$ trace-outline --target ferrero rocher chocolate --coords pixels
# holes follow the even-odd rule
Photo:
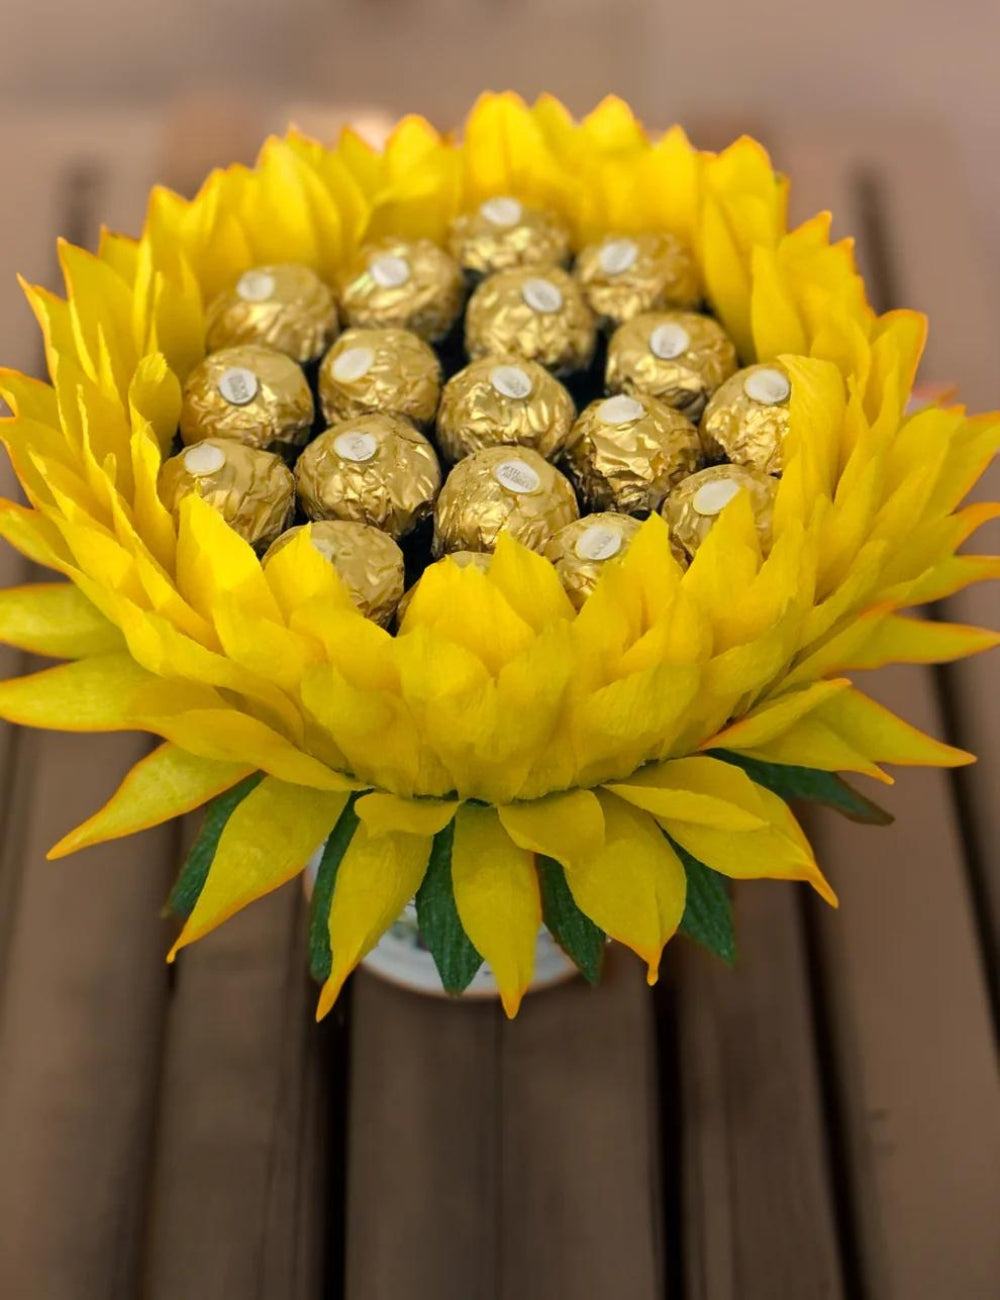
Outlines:
[[[265,565],[297,535],[305,529],[313,546],[334,565],[348,593],[363,615],[385,627],[389,624],[403,595],[404,581],[404,557],[397,543],[383,531],[364,524],[342,520],[323,520],[288,529],[272,544],[262,559]]]
[[[329,424],[371,413],[404,415],[420,426],[432,421],[438,404],[442,378],[440,362],[432,348],[412,332],[398,328],[370,329],[352,328],[344,332],[324,358],[319,373],[319,395],[324,416]]]
[[[655,399],[644,395],[620,394],[596,401],[587,406],[574,425],[565,452],[566,465],[583,500],[591,509],[641,514],[656,510],[671,487],[698,468],[702,452],[696,428],[683,415]]]
[[[277,455],[227,439],[204,439],[164,462],[160,470],[158,488],[163,504],[176,516],[185,497],[197,495],[216,511],[245,540],[258,549],[268,546],[288,525],[294,513],[295,485],[292,473]]]
[[[244,345],[213,352],[192,370],[184,386],[179,430],[186,445],[208,438],[227,438],[261,449],[287,452],[301,446],[309,437],[314,416],[313,398],[302,368],[283,353],[261,345]]]
[[[595,322],[578,286],[567,272],[559,268],[517,268],[496,273],[483,281],[471,295],[465,321],[465,346],[470,359],[509,353],[537,362],[561,376],[587,368],[593,355],[596,339]]]
[[[718,465],[703,469],[687,478],[670,492],[663,505],[661,513],[669,526],[672,542],[679,544],[691,558],[708,535],[721,512],[741,491],[748,491],[762,548],[765,553],[770,550],[774,500],[778,486],[775,479],[757,470],[738,465]]]
[[[577,256],[574,270],[589,305],[603,325],[613,327],[651,309],[668,307],[689,308],[697,305],[701,296],[697,267],[691,251],[674,235],[667,233],[641,232],[629,235],[611,235],[582,249]]]
[[[501,532],[508,532],[526,547],[541,552],[554,532],[578,517],[578,506],[569,480],[532,449],[501,446],[478,451],[460,461],[448,477],[438,499],[435,515],[433,550],[435,557],[454,550],[493,551]]]
[[[310,444],[297,461],[295,472],[298,494],[304,512],[311,519],[341,519],[373,525],[395,538],[403,537],[432,512],[442,479],[436,453],[427,439],[404,417],[373,414],[333,425]]]
[[[579,609],[593,589],[609,561],[623,557],[632,539],[641,526],[639,521],[627,515],[610,512],[602,512],[584,516],[560,529],[549,541],[544,553],[552,562],[573,604]]]
[[[606,386],[609,392],[645,393],[667,403],[694,421],[698,420],[709,397],[737,368],[735,348],[721,327],[710,317],[688,312],[643,312],[619,327],[609,341],[606,375]]]
[[[722,384],[707,404],[700,426],[702,441],[707,455],[712,458],[722,458],[772,474],[779,474],[783,467],[783,442],[789,427],[791,383],[785,369],[776,361],[739,370]]]
[[[467,551],[454,551],[434,563],[439,564],[449,562],[456,564],[459,568],[474,567],[484,573],[488,571],[492,557],[492,553]],[[401,623],[420,584],[420,577],[405,593],[399,603],[396,613],[397,624]]]
[[[444,338],[459,315],[464,298],[464,282],[460,268],[448,254],[427,238],[410,241],[393,238],[384,238],[362,247],[345,269],[341,282],[341,302],[344,315],[350,325],[369,328],[392,327],[408,329],[427,341],[434,342]]]
[[[565,226],[556,215],[546,210],[529,206],[510,196],[496,195],[482,202],[477,209],[460,215],[453,221],[449,236],[449,251],[463,269],[475,275],[484,275],[514,267],[546,267],[563,264],[569,256],[569,235]]]
[[[337,309],[331,289],[308,267],[300,264],[289,263],[256,267],[245,272],[232,288],[214,299],[207,310],[207,347],[209,352],[245,344],[259,344],[271,347],[303,365],[320,357],[336,336],[338,324]]]
[[[437,422],[437,442],[444,456],[452,462],[483,448],[503,444],[514,444],[531,447],[549,460],[558,454],[567,438],[575,416],[573,400],[563,385],[539,364],[509,354],[484,358],[471,364],[450,379],[443,390]]]

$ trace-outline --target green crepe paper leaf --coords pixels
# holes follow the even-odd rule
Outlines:
[[[783,798],[806,800],[829,806],[854,821],[864,824],[886,826],[894,821],[894,816],[857,791],[837,774],[809,768],[768,762],[744,756],[734,752],[721,749],[707,751],[711,756],[740,767],[751,779]]]
[[[324,983],[330,975],[332,964],[329,930],[329,915],[339,867],[360,821],[353,807],[358,796],[352,794],[324,846],[311,899],[308,940],[310,973],[317,982]]]
[[[536,860],[545,924],[557,942],[591,984],[599,983],[606,938],[604,932],[582,913],[575,903],[567,883],[563,867],[555,860],[539,855]]]
[[[450,822],[434,839],[425,876],[416,896],[417,918],[422,937],[432,955],[444,988],[449,994],[458,995],[466,989],[482,964],[482,958],[465,933],[456,906],[453,889],[451,867],[454,826]]]
[[[216,853],[219,840],[227,822],[237,806],[263,779],[263,773],[256,773],[245,778],[230,789],[212,800],[206,805],[204,821],[170,894],[167,905],[168,909],[177,915],[186,918],[191,914],[203,888]]]
[[[737,956],[731,902],[726,878],[704,865],[671,839],[671,845],[683,864],[687,877],[687,893],[685,910],[680,923],[680,931],[732,966]]]

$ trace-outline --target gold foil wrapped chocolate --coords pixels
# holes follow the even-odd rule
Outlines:
[[[470,359],[478,359],[486,355],[514,354],[522,358],[536,361],[561,377],[586,368],[590,363],[596,343],[596,329],[594,319],[577,284],[567,272],[559,268],[544,269],[518,268],[499,272],[485,279],[471,295],[465,321],[465,346]]]
[[[461,460],[447,478],[436,506],[433,551],[435,558],[452,551],[493,551],[501,532],[508,532],[526,547],[541,552],[554,532],[578,517],[578,506],[569,480],[532,449],[501,446],[483,449]]]
[[[427,439],[408,420],[397,416],[372,414],[332,426],[309,445],[298,460],[295,472],[299,501],[309,519],[345,519],[378,527],[396,539],[404,536],[432,512],[442,479],[436,453]]]
[[[448,562],[456,564],[459,568],[474,567],[484,573],[488,571],[492,557],[492,553],[468,551],[455,551],[445,556],[440,560],[434,562],[438,564]],[[411,602],[420,584],[420,578],[404,593],[396,611],[397,625],[402,623]]]
[[[418,425],[427,425],[433,420],[438,404],[442,379],[441,367],[434,350],[414,333],[400,328],[369,329],[353,328],[345,331],[324,358],[319,371],[319,395],[324,417],[329,424],[371,413],[379,413],[405,416]]]
[[[323,354],[337,335],[338,319],[336,304],[330,289],[311,268],[300,264],[287,263],[261,266],[246,271],[231,289],[218,295],[208,307],[206,321],[208,352],[245,344],[260,344],[284,353],[302,365],[314,360]]]
[[[550,540],[543,552],[554,565],[566,591],[575,607],[580,608],[593,590],[609,562],[623,557],[632,539],[641,526],[639,521],[627,515],[610,512],[602,512],[584,516],[560,529]]]
[[[700,427],[705,453],[711,458],[722,458],[772,474],[779,474],[783,467],[783,442],[789,427],[791,383],[785,369],[775,361],[739,370],[722,384],[707,404]]]
[[[345,269],[341,279],[341,304],[346,321],[353,326],[372,328],[392,327],[408,329],[427,341],[434,342],[443,339],[459,315],[464,299],[465,287],[460,267],[446,252],[426,238],[409,241],[396,238],[384,238],[362,247]]]
[[[343,520],[323,520],[288,529],[272,544],[263,558],[264,565],[305,529],[313,546],[333,564],[350,597],[363,615],[387,628],[404,594],[404,556],[397,543],[386,533],[369,525]]]
[[[655,399],[644,395],[620,394],[591,403],[577,419],[566,447],[565,462],[580,495],[592,510],[644,514],[657,509],[670,488],[698,468],[702,452],[696,428],[683,415]]]
[[[688,477],[674,489],[665,500],[661,512],[669,527],[672,542],[681,546],[691,558],[708,535],[721,512],[742,491],[748,492],[764,554],[770,550],[774,502],[777,489],[777,481],[763,472],[739,465],[719,465],[706,468]]]
[[[613,327],[651,309],[671,307],[690,308],[699,304],[701,293],[696,262],[690,250],[675,236],[668,233],[640,232],[635,234],[609,235],[599,242],[584,247],[577,256],[574,272],[590,308],[603,325]]]
[[[192,370],[184,386],[180,422],[181,438],[188,445],[206,438],[228,438],[259,449],[288,452],[304,444],[311,431],[314,415],[313,398],[302,368],[283,353],[256,344],[227,348],[211,354]]]
[[[259,550],[267,546],[289,525],[295,509],[295,486],[293,474],[277,455],[227,439],[205,439],[163,462],[160,470],[158,486],[160,498],[171,513],[178,517],[181,503],[188,496],[197,495],[216,511],[245,540]]]
[[[643,312],[619,327],[609,341],[605,384],[609,392],[643,393],[659,399],[694,421],[699,419],[710,396],[737,369],[735,347],[717,322],[707,316],[689,312]]]
[[[482,202],[477,209],[460,215],[453,221],[449,235],[449,250],[463,270],[479,276],[515,267],[549,267],[565,263],[569,255],[569,233],[563,222],[553,212],[529,206],[510,196],[496,195]]]
[[[450,379],[443,390],[437,422],[437,442],[444,456],[453,462],[485,447],[512,444],[531,447],[547,459],[552,459],[559,453],[569,434],[575,415],[573,400],[563,385],[539,364],[509,354],[487,357],[472,363]]]

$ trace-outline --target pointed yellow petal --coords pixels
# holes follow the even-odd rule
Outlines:
[[[855,669],[869,669],[892,663],[935,663],[948,662],[982,652],[1000,645],[1000,633],[972,626],[894,615],[889,615],[881,620],[857,651],[843,659],[843,667]]]
[[[719,748],[746,749],[762,745],[784,732],[797,721],[833,697],[851,686],[847,678],[829,681],[817,682],[800,690],[781,695],[758,706],[745,716],[704,742],[702,749]]]
[[[499,986],[504,1009],[509,1017],[516,1015],[522,997],[532,979],[536,943],[542,920],[540,893],[532,853],[516,846],[503,828],[494,809],[464,805],[456,815],[452,860],[452,876],[457,911],[470,941],[491,967]]]
[[[656,982],[663,947],[676,931],[684,911],[686,896],[686,875],[678,857],[650,816],[605,792],[598,795],[605,814],[606,838],[600,851],[567,869],[566,878],[575,902],[585,914],[613,938],[631,948],[647,963],[649,983]]]
[[[707,756],[673,760],[643,768],[626,782],[608,784],[606,788],[628,802],[653,814],[658,818],[671,818],[736,831],[755,830],[766,824],[761,814],[756,787],[745,774],[733,765]]]
[[[332,961],[331,972],[321,992],[316,1019],[322,1019],[333,1006],[348,975],[398,917],[420,887],[426,868],[432,843],[432,836],[391,832],[373,836],[363,823],[357,829],[338,867],[329,920],[329,933]]]
[[[116,792],[104,807],[68,834],[48,852],[48,859],[57,859],[91,845],[129,835],[162,823],[189,812],[226,790],[251,773],[253,768],[241,763],[223,763],[194,756],[168,743],[159,747],[132,768]]]
[[[832,729],[855,749],[877,762],[904,765],[955,767],[974,762],[975,756],[937,740],[913,727],[873,700],[853,688],[818,708],[816,717]]]
[[[598,797],[590,790],[574,790],[527,802],[504,805],[496,810],[505,831],[520,848],[552,858],[567,867],[599,850],[604,841],[604,816]]]
[[[239,803],[226,824],[200,896],[168,958],[172,961],[180,949],[205,935],[248,904],[270,892],[298,874],[335,825],[345,805],[347,795],[307,789],[267,777]]]
[[[571,619],[574,615],[573,607],[553,565],[543,557],[523,546],[507,533],[501,533],[486,576],[489,583],[500,590],[513,610],[538,632],[553,621]]]
[[[0,641],[37,654],[60,658],[81,658],[120,651],[125,647],[120,631],[101,614],[79,590],[67,582],[5,589],[0,592]]]
[[[372,792],[361,797],[355,804],[355,811],[371,836],[401,833],[427,837],[432,837],[444,828],[453,818],[459,805],[457,801],[418,800],[402,799],[395,795],[381,792]]]

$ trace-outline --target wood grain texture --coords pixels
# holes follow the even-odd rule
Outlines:
[[[507,1024],[495,1004],[454,1005],[401,991],[361,974],[354,995],[351,1065],[347,1297],[351,1300],[385,1300],[403,1293],[415,1300],[530,1300],[573,1295],[585,1300],[617,1294],[645,1300],[662,1295],[657,1123],[650,1093],[654,1060],[651,1002],[636,962],[621,953],[611,953],[604,985],[593,991],[579,981],[527,997],[517,1022]]]
[[[669,954],[668,975],[674,990],[678,1021],[677,1059],[681,1080],[681,1150],[683,1165],[686,1295],[691,1300],[769,1300],[781,1296],[834,1300],[845,1295],[827,1155],[821,1088],[811,1014],[809,980],[796,891],[806,888],[782,883],[748,882],[734,887],[739,963],[732,969],[682,938]]]

